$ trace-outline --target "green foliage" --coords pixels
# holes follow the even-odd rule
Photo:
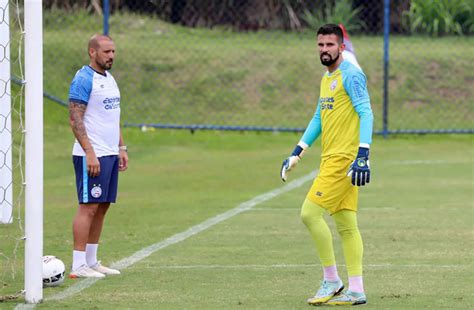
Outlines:
[[[474,6],[472,0],[436,0],[432,1],[424,0],[413,0],[409,10],[404,12],[403,21],[404,25],[408,28],[411,33],[426,33],[434,36],[449,35],[455,35],[472,34],[474,31]]]
[[[340,24],[340,23],[344,25],[348,32],[354,32],[358,31],[364,27],[364,22],[360,19],[358,15],[361,10],[361,7],[359,7],[352,9],[352,0],[342,0],[340,1],[336,1],[334,5],[328,2],[325,7],[315,12],[311,12],[310,10],[306,9],[302,18],[308,24],[310,28],[317,29],[321,26],[329,23]]]
[[[43,24],[44,28],[49,29],[53,29],[58,27],[59,24],[62,29],[80,28],[83,29],[90,29],[92,25],[90,24],[91,14],[85,10],[75,10],[74,14],[69,14],[64,10],[54,7],[44,13],[44,19]],[[97,20],[100,20],[101,17],[97,16]]]

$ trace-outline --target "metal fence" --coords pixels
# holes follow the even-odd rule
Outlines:
[[[227,13],[213,1],[215,7],[195,6],[196,1],[170,1],[182,4],[181,8],[172,7],[165,1],[156,1],[152,10],[148,1],[105,1],[99,7],[90,5],[83,9],[76,7],[64,8],[44,7],[44,87],[47,97],[66,104],[69,84],[76,71],[88,61],[86,46],[92,33],[108,32],[116,42],[116,60],[112,72],[121,89],[122,120],[126,126],[199,129],[291,131],[302,131],[312,116],[318,97],[320,80],[324,70],[319,61],[316,48],[315,27],[331,17],[344,18],[359,62],[367,76],[370,95],[375,118],[375,131],[380,134],[401,133],[473,133],[474,40],[471,34],[438,36],[408,31],[410,25],[405,22],[409,16],[410,0],[390,4],[390,1],[329,1],[325,7],[292,7],[291,3],[301,3],[305,1],[272,1],[278,5],[272,15],[261,8],[252,14],[252,6],[247,5],[241,12],[236,10],[226,19]],[[348,3],[352,15],[335,12]],[[244,14],[245,18],[233,23],[238,14]],[[212,13],[213,20],[202,17]],[[148,6],[139,6],[143,2],[147,2]],[[199,9],[201,14],[191,14]]]

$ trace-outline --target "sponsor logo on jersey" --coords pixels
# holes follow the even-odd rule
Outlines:
[[[97,198],[101,197],[102,193],[102,190],[99,183],[97,186],[95,183],[94,186],[91,190],[91,195],[93,198]]]
[[[320,104],[321,110],[333,110],[334,108],[334,97],[323,97],[321,98],[320,99]]]
[[[321,104],[321,110],[332,110],[334,109],[334,105],[332,104]]]
[[[120,97],[114,97],[110,98],[105,98],[102,103],[104,104],[104,108],[107,110],[111,110],[115,109],[120,108]]]
[[[362,98],[364,97],[366,93],[366,89],[364,81],[359,77],[358,76],[354,76],[352,79],[353,88],[355,96],[358,98]]]
[[[322,97],[321,99],[320,97],[320,102],[323,103],[329,102],[330,103],[334,103],[334,97]]]

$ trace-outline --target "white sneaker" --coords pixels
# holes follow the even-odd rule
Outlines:
[[[84,264],[75,270],[71,271],[70,275],[69,273],[69,278],[90,278],[88,277],[95,278],[104,278],[105,276],[104,274],[99,272],[92,269],[88,266]]]
[[[325,280],[321,281],[321,285],[319,289],[314,296],[306,300],[311,305],[320,305],[324,304],[334,296],[336,296],[344,289],[344,285],[340,279],[337,281],[327,281]]]
[[[110,268],[102,265],[100,261],[98,261],[95,265],[90,267],[93,270],[102,274],[107,275],[118,275],[122,273],[119,270]]]

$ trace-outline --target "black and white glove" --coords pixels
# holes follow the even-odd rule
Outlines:
[[[292,153],[288,158],[283,161],[280,172],[280,176],[283,182],[285,182],[288,176],[288,173],[295,167],[302,157],[304,152],[307,148],[308,146],[304,143],[300,142],[295,148]]]
[[[347,175],[351,177],[351,181],[353,185],[364,186],[370,182],[370,175],[369,152],[369,148],[363,147],[359,147],[358,153],[356,158],[350,167]]]

